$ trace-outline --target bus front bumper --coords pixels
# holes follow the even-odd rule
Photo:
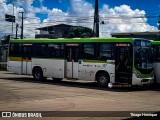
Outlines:
[[[148,83],[148,85],[153,83],[154,81],[154,77],[144,78],[137,78],[137,77],[133,75],[132,80],[132,85],[147,85]]]

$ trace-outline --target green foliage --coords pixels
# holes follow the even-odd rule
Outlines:
[[[94,33],[93,35],[93,30],[89,28],[80,26],[76,26],[78,27],[71,27],[71,29],[70,29],[68,34],[68,38],[88,38],[93,37]]]

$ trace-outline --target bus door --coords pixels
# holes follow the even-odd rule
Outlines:
[[[66,69],[65,71],[66,73],[65,74],[67,78],[78,78],[78,63],[79,49],[78,44],[67,44],[66,47],[66,67],[65,65]]]
[[[22,53],[22,68],[21,66],[22,70],[22,74],[31,74],[31,48],[32,44],[23,44],[22,49],[23,50]]]
[[[132,57],[133,59],[132,54],[132,49],[131,44],[126,44],[122,43],[124,44],[116,44],[115,47],[115,82],[120,83],[126,83],[131,84],[132,82]]]

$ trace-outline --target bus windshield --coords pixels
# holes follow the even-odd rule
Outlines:
[[[134,62],[136,69],[137,69],[142,73],[150,73],[153,69],[153,59],[152,55],[151,42],[146,40],[135,40],[135,44],[134,42],[135,47],[134,50],[135,54],[135,58]]]
[[[155,45],[154,47],[153,45],[154,55],[153,53],[154,57],[153,55],[154,58],[154,62],[160,62],[160,46],[159,45]]]

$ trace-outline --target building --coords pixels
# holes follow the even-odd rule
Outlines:
[[[125,33],[111,33],[112,38],[113,37],[120,38],[144,38],[152,40],[160,40],[160,32],[127,32]]]
[[[35,38],[48,38],[52,39],[57,38],[66,38],[71,27],[75,27],[74,26],[63,24],[58,24],[60,25],[46,26],[48,27],[37,28],[37,30],[40,30],[40,34],[35,34]]]

